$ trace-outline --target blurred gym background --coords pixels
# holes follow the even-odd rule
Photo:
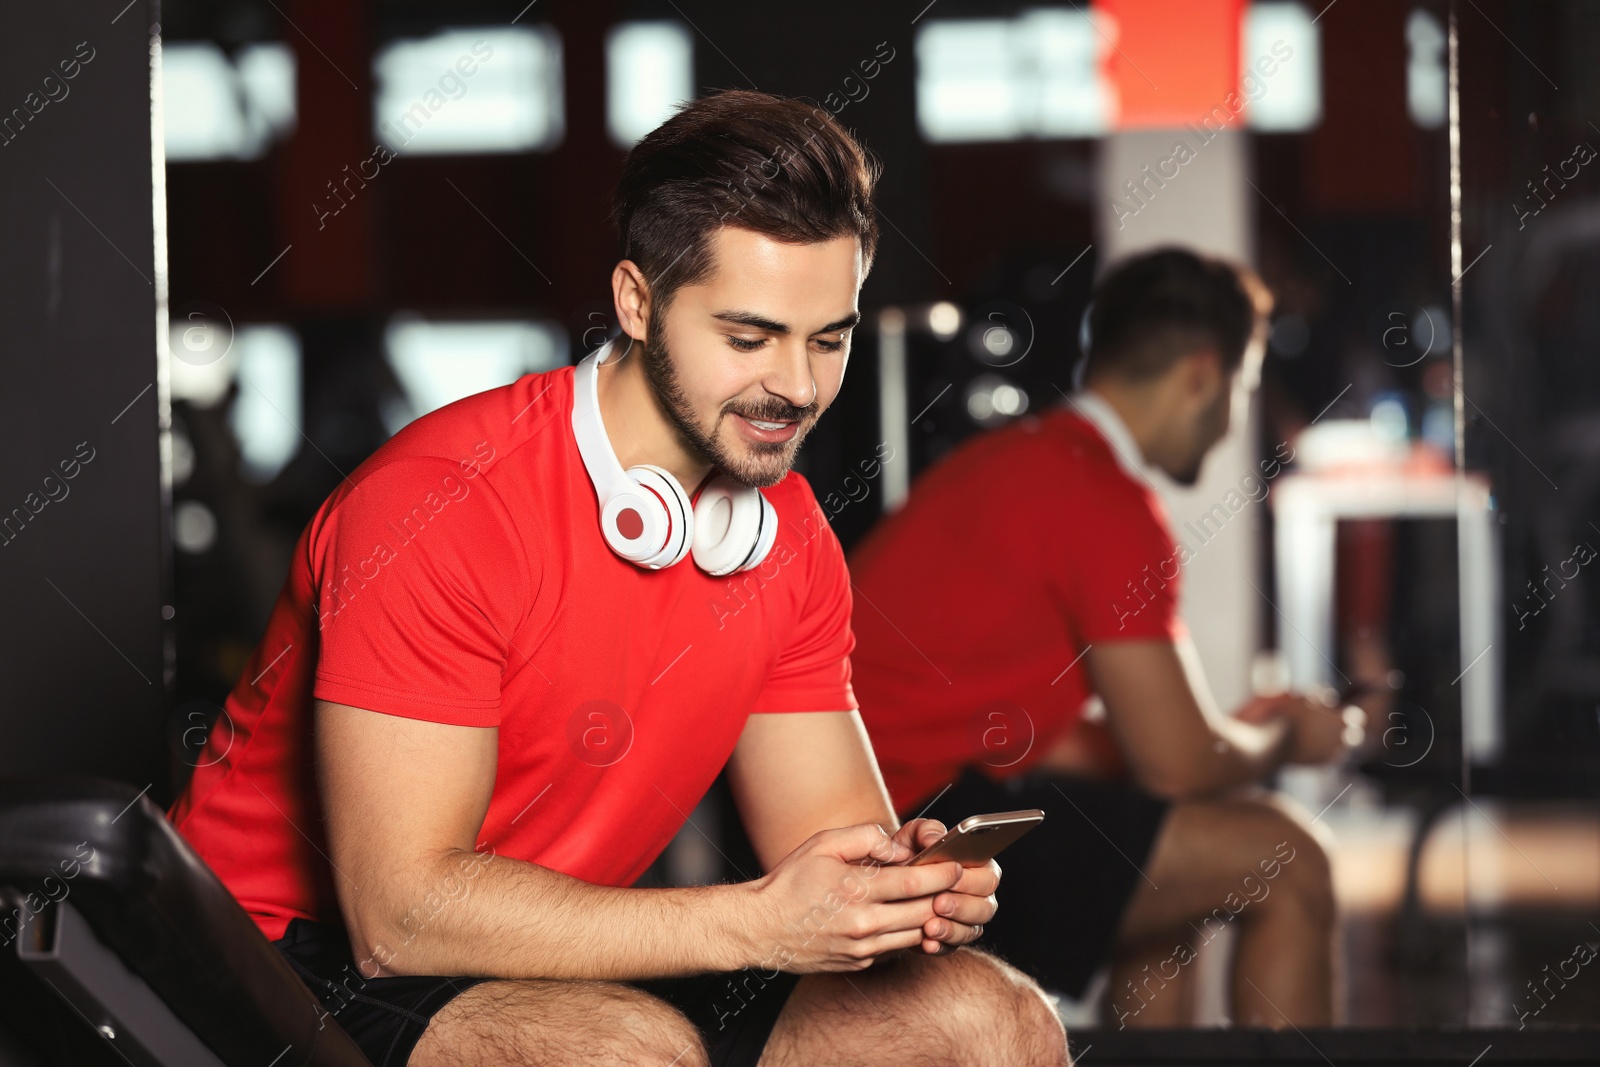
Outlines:
[[[804,3],[351,0],[115,0],[14,11],[0,86],[0,200],[6,217],[0,540],[8,701],[0,773],[80,771],[135,783],[164,805],[182,784],[261,631],[303,524],[340,479],[407,422],[454,399],[575,360],[611,332],[609,191],[629,146],[685,99],[724,86],[801,96],[829,110],[886,164],[879,202],[883,235],[844,389],[799,460],[847,549],[949,448],[1070,392],[1083,305],[1097,270],[1124,253],[1174,241],[1252,262],[1279,300],[1253,410],[1190,489],[1167,493],[1177,527],[1197,531],[1183,606],[1221,705],[1273,684],[1323,682],[1368,694],[1380,743],[1359,766],[1284,774],[1281,782],[1334,830],[1346,956],[1341,1008],[1351,1026],[1556,1027],[1600,1019],[1600,978],[1583,971],[1554,989],[1547,977],[1600,938],[1600,581],[1589,566],[1600,540],[1600,168],[1599,5],[1589,2],[1290,0]],[[712,793],[655,874],[682,882],[726,878],[739,846],[725,801]],[[1264,457],[1294,457],[1274,479],[1244,482]],[[1219,1024],[1220,991],[1195,1021]]]

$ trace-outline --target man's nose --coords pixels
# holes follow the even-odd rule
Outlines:
[[[796,408],[806,408],[816,399],[817,389],[811,367],[810,357],[805,348],[806,339],[800,339],[800,343],[791,352],[786,345],[763,382],[764,388],[769,392],[784,399]]]

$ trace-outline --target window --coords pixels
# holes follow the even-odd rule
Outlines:
[[[298,336],[292,329],[279,325],[254,325],[239,328],[231,353],[236,356],[237,395],[228,417],[241,451],[240,473],[246,480],[262,485],[276,476],[297,452],[302,442],[301,387],[301,350]]]
[[[1253,3],[1246,17],[1241,62],[1242,93],[1249,102],[1247,116],[1248,126],[1262,132],[1297,132],[1313,128],[1321,119],[1320,33],[1311,13],[1298,2]]]
[[[693,99],[693,41],[688,29],[679,23],[670,21],[622,23],[611,30],[607,39],[607,125],[614,143],[628,148],[672,115],[675,104]]]
[[[1406,36],[1408,47],[1407,82],[1407,108],[1412,121],[1419,127],[1433,129],[1442,126],[1446,119],[1447,103],[1447,74],[1444,61],[1446,40],[1443,28],[1434,13],[1421,8],[1411,10],[1406,26]]]
[[[929,142],[943,143],[1102,136],[1114,128],[1114,109],[1102,62],[1115,29],[1098,25],[1088,6],[1035,8],[1009,19],[927,19],[919,26],[915,46],[917,69],[916,95],[919,129]],[[1295,2],[1251,4],[1242,26],[1241,95],[1249,101],[1248,126],[1266,133],[1310,129],[1320,118],[1320,37],[1309,10]]]
[[[396,153],[478,153],[547,150],[559,144],[565,131],[561,49],[558,35],[549,26],[444,30],[428,38],[394,40],[381,47],[373,59],[376,84],[374,105],[377,136]]]
[[[1107,93],[1099,71],[1098,50],[1103,45],[1087,13],[1070,9],[1038,9],[1013,19],[931,20],[920,28],[916,40],[918,123],[924,137],[931,142],[970,142],[1020,139],[1026,137],[1081,137],[1099,135],[1108,129]]]
[[[392,434],[411,420],[461,398],[513,382],[524,374],[552,369],[565,364],[565,340],[561,330],[547,323],[510,321],[433,323],[413,317],[396,317],[386,330],[386,357],[405,391],[408,409],[385,412],[384,419]]]
[[[213,42],[175,42],[163,46],[161,58],[163,140],[168,161],[260,158],[272,141],[283,138],[295,125],[295,61],[293,51],[283,42],[267,42],[244,45],[231,57]]]

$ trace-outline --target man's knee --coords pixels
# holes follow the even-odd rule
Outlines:
[[[604,1020],[606,1033],[603,1043],[608,1058],[597,1057],[594,1062],[626,1064],[670,1064],[674,1067],[705,1067],[709,1062],[699,1031],[682,1013],[662,1000],[626,986],[616,986],[623,994],[615,998]]]
[[[970,947],[947,957],[919,959],[918,1017],[927,1020],[938,1035],[936,1044],[953,1054],[952,1063],[1006,1064],[1021,1067],[1060,1067],[1067,1062],[1065,1031],[1052,1004],[1034,980],[998,958]]]
[[[495,981],[468,989],[437,1014],[410,1059],[411,1067],[431,1067],[435,1064],[538,1065],[579,1062],[620,1067],[642,1064],[705,1067],[709,1062],[698,1030],[674,1007],[633,987],[607,982]]]
[[[1293,907],[1318,926],[1332,926],[1336,910],[1330,854],[1331,836],[1325,828],[1314,824],[1300,805],[1276,793],[1257,801],[1260,814],[1259,843],[1264,852],[1254,874],[1268,888],[1269,896],[1261,902],[1269,905],[1273,896],[1278,897],[1277,908]]]

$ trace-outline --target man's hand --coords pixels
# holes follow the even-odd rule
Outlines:
[[[866,824],[815,833],[754,884],[745,935],[759,965],[799,973],[857,971],[869,967],[880,955],[925,944],[962,943],[976,936],[975,927],[994,913],[992,905],[952,891],[971,874],[955,862],[913,867],[903,865],[917,850],[906,842],[926,838],[902,832],[891,837],[880,825]],[[954,905],[955,917],[947,918],[936,908]],[[938,931],[943,937],[930,938],[930,930]]]
[[[925,924],[921,950],[929,954],[946,954],[960,945],[974,941],[982,934],[982,926],[992,918],[998,908],[995,896],[1000,877],[1000,866],[991,859],[981,867],[961,867],[961,878],[947,891],[939,894],[933,901],[935,916]],[[947,829],[941,821],[930,819],[913,819],[902,826],[894,836],[895,842],[908,846],[913,855],[940,839]]]
[[[1324,687],[1307,693],[1286,693],[1257,697],[1240,708],[1234,716],[1241,721],[1260,724],[1280,717],[1287,720],[1291,728],[1291,741],[1287,762],[1298,764],[1321,764],[1335,760],[1360,744],[1364,736],[1366,713],[1357,705],[1340,706],[1334,690]]]

